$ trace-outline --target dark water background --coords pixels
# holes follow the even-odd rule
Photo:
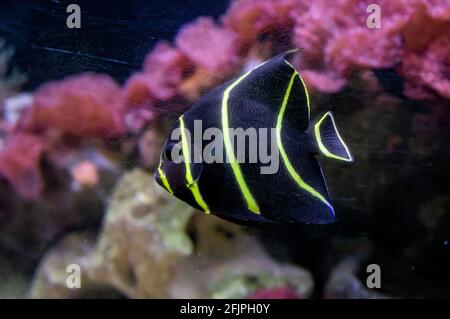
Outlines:
[[[125,80],[131,73],[140,69],[143,59],[158,40],[171,41],[182,25],[192,21],[196,18],[203,15],[217,17],[224,12],[228,5],[228,1],[216,0],[172,0],[168,1],[146,0],[120,1],[104,1],[36,0],[1,0],[0,5],[0,36],[17,49],[12,64],[32,75],[25,86],[25,90],[31,90],[43,82],[61,78],[67,75],[87,71],[101,72],[109,74],[119,81]],[[77,3],[81,7],[82,25],[81,29],[68,29],[66,25],[67,14],[66,9],[70,3]]]
[[[408,100],[402,96],[402,81],[393,70],[376,70],[385,87],[385,93],[396,96],[397,100],[394,106],[375,101],[373,95],[355,87],[335,94],[315,98],[313,102],[318,112],[332,109],[357,160],[352,168],[324,162],[324,170],[331,193],[343,221],[338,236],[315,239],[312,245],[308,239],[297,238],[297,233],[260,233],[262,240],[272,254],[280,259],[298,262],[312,271],[319,289],[314,292],[320,297],[322,284],[334,263],[358,246],[367,252],[365,262],[381,264],[383,272],[384,291],[393,295],[419,297],[450,297],[450,256],[448,242],[450,235],[450,141],[448,111],[443,107],[436,107]],[[41,83],[84,71],[95,71],[109,74],[121,82],[133,72],[139,70],[144,57],[158,40],[172,40],[182,25],[202,15],[217,17],[225,11],[229,1],[207,0],[183,0],[167,1],[145,0],[123,1],[110,5],[108,1],[75,1],[82,9],[82,28],[69,30],[65,25],[67,14],[64,9],[71,1],[4,1],[0,1],[0,36],[17,49],[12,64],[30,75],[24,90],[33,90]],[[391,137],[400,138],[394,149],[388,147]],[[364,266],[360,275],[364,278]]]

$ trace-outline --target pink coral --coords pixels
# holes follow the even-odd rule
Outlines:
[[[80,185],[92,187],[98,184],[99,180],[99,176],[98,167],[93,163],[89,161],[81,161],[71,168],[71,174],[74,181]]]
[[[349,79],[353,72],[359,69],[392,67],[401,61],[404,50],[400,31],[412,14],[414,5],[404,0],[398,1],[379,1],[378,5],[382,8],[382,27],[378,29],[371,29],[366,26],[366,20],[368,16],[367,7],[373,1],[347,0],[335,1],[332,7],[325,1],[316,1],[312,3],[308,10],[300,12],[295,16],[295,22],[293,42],[298,46],[304,48],[302,61],[299,67],[309,69],[311,76],[307,81],[312,87],[325,92],[336,92],[342,88],[342,80]],[[334,83],[334,79],[339,79],[339,84]]]
[[[35,93],[33,106],[28,111],[21,120],[20,127],[25,130],[37,132],[48,131],[55,131],[61,134],[77,137],[111,137],[118,136],[124,133],[124,126],[122,122],[121,95],[119,86],[109,76],[89,73],[73,76],[60,81],[50,82],[41,86]]]
[[[157,45],[155,49],[145,58],[143,71],[132,76],[125,85],[125,92],[126,108],[145,105],[149,103],[153,100],[160,100],[165,101],[175,96],[178,92],[178,87],[182,81],[188,65],[188,61],[184,55],[177,49],[164,42]]]
[[[201,18],[183,28],[176,38],[176,49],[164,43],[157,46],[144,63],[144,70],[131,78],[126,85],[126,96],[136,104],[141,104],[165,101],[178,95],[192,101],[217,82],[212,76],[228,76],[227,71],[239,62],[246,61],[248,55],[256,47],[262,57],[270,56],[282,48],[303,47],[302,58],[295,63],[303,73],[306,81],[312,89],[329,93],[336,92],[342,89],[355,72],[363,73],[370,69],[395,67],[412,54],[419,54],[425,48],[439,36],[450,33],[449,8],[448,2],[443,0],[401,0],[397,1],[381,0],[377,2],[381,10],[381,29],[372,29],[367,27],[368,7],[374,1],[366,0],[339,0],[330,5],[328,1],[322,0],[311,2],[303,0],[235,0],[220,20],[222,24],[217,24],[210,18]],[[269,35],[272,46],[261,45],[259,37],[264,34]],[[420,85],[410,78],[407,87]],[[436,91],[442,95],[442,89]],[[412,91],[407,89],[406,95]]]
[[[224,25],[237,33],[243,43],[253,42],[264,32],[272,32],[279,27],[288,25],[293,21],[291,17],[293,11],[300,10],[307,6],[303,1],[295,0],[242,0],[240,1],[233,1],[227,12],[222,18]]]
[[[436,93],[450,100],[450,36],[444,36],[431,43],[425,52],[421,54],[411,52],[406,55],[403,63],[402,72],[404,76],[408,81],[405,89],[408,96],[418,99],[433,99],[435,93]]]
[[[379,68],[396,68],[405,80],[405,95],[414,99],[450,99],[449,61],[450,49],[450,2],[446,0],[380,0],[376,2],[381,7],[381,29],[367,28],[368,6],[373,0],[335,0],[331,6],[329,1],[319,0],[312,2],[304,0],[234,0],[228,10],[218,21],[205,17],[200,18],[182,28],[176,37],[175,44],[161,42],[146,56],[142,70],[131,75],[122,88],[108,76],[88,73],[42,85],[35,93],[33,106],[22,113],[15,131],[10,131],[9,135],[24,131],[36,135],[45,142],[48,156],[66,140],[59,137],[98,138],[121,137],[127,130],[135,134],[167,113],[179,113],[186,109],[202,94],[214,86],[271,56],[285,49],[300,47],[304,49],[293,62],[298,68],[310,88],[320,92],[333,93],[342,90],[356,74],[369,90],[379,87],[372,70]],[[14,174],[2,173],[14,185],[21,185],[14,181]],[[141,152],[144,148],[142,140],[140,144]]]
[[[333,40],[329,42],[325,49],[326,59],[330,66],[341,74],[346,75],[353,69],[370,68],[384,68],[391,67],[400,61],[403,53],[401,38],[399,34],[391,34],[383,29],[372,30],[372,36],[368,36],[366,28],[353,28],[335,36]]]
[[[428,14],[434,18],[443,20],[448,21],[450,20],[450,1],[446,0],[429,0],[425,1],[425,0],[423,2],[427,8]]]
[[[303,79],[309,84],[313,84],[316,89],[322,92],[331,93],[336,92],[342,89],[346,84],[346,80],[339,75],[337,71],[327,71],[329,72],[321,71],[317,71],[308,69],[301,72]]]
[[[325,92],[336,92],[342,88],[342,80],[349,79],[354,70],[373,68],[386,68],[395,66],[404,59],[409,61],[406,65],[416,62],[420,62],[421,56],[414,60],[408,56],[416,54],[410,50],[416,50],[433,41],[437,34],[448,32],[448,24],[438,19],[446,19],[450,7],[447,1],[420,0],[408,1],[377,1],[381,9],[381,29],[371,29],[366,27],[366,20],[368,16],[366,9],[372,1],[350,0],[340,0],[330,7],[326,1],[316,1],[311,4],[310,9],[297,13],[293,40],[296,45],[304,48],[304,57],[299,67],[308,69],[306,80],[312,87]],[[412,98],[424,97],[424,94],[419,94],[413,89],[407,89],[405,93]],[[412,87],[420,86],[412,76],[407,86]],[[335,79],[339,80],[337,85]]]
[[[25,198],[30,199],[35,199],[40,195],[43,189],[43,182],[39,167],[40,158],[44,150],[44,142],[39,138],[30,134],[20,133],[15,133],[6,138],[0,152],[0,176],[9,181],[18,193]]]
[[[237,33],[217,25],[212,18],[201,17],[194,22],[185,26],[177,36],[175,41],[177,46],[183,54],[189,58],[194,64],[199,66],[212,73],[223,77],[223,73],[229,73],[237,61],[237,55],[239,46]]]
[[[289,287],[279,287],[275,288],[267,288],[261,289],[257,291],[249,296],[248,295],[248,299],[300,299],[300,297],[296,291],[293,288]]]
[[[144,106],[152,106],[154,99],[152,92],[154,89],[155,83],[153,82],[151,77],[144,73],[136,73],[129,78],[125,84],[124,91],[124,97],[126,108],[129,109],[136,108]],[[164,88],[162,92],[163,97],[167,98],[174,94],[174,90],[172,89]]]

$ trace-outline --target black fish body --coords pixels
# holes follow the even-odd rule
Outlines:
[[[200,99],[178,120],[173,129],[180,129],[193,137],[197,131],[195,121],[201,120],[201,134],[210,128],[220,129],[223,136],[220,142],[223,152],[223,162],[209,163],[194,156],[203,153],[207,141],[203,140],[202,149],[194,143],[183,143],[183,135],[180,140],[170,137],[166,143],[156,175],[158,183],[174,195],[197,209],[235,221],[266,223],[285,223],[326,224],[334,222],[336,218],[321,169],[315,155],[318,151],[329,157],[346,161],[352,161],[352,157],[337,131],[331,113],[326,113],[315,126],[309,124],[310,112],[308,92],[299,74],[286,59],[286,54],[281,54],[273,58],[254,69],[214,89]],[[262,131],[267,131],[267,149],[274,147],[278,150],[278,169],[273,174],[262,174],[261,167],[268,165],[259,161],[250,163],[248,156],[250,148],[257,149],[262,145],[256,145],[247,138],[244,143],[232,143],[233,139],[227,128]],[[176,146],[184,158],[189,153],[190,163],[175,163],[169,154]],[[237,161],[238,147],[245,149],[246,160],[242,162]]]

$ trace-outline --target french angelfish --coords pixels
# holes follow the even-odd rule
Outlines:
[[[327,224],[335,222],[336,218],[320,165],[315,156],[319,153],[328,158],[351,162],[353,159],[346,145],[338,133],[332,113],[328,112],[319,118],[317,122],[310,126],[310,102],[306,86],[298,71],[286,60],[292,51],[274,57],[242,75],[212,90],[201,98],[185,113],[179,118],[172,129],[182,132],[179,140],[169,137],[162,152],[160,162],[155,174],[157,182],[170,193],[194,207],[207,213],[212,213],[233,222],[264,223],[282,223]],[[236,158],[237,147],[230,137],[228,128],[258,129],[267,128],[269,150],[274,142],[279,150],[279,167],[275,174],[261,174],[261,163],[239,162]],[[187,141],[187,132],[194,136],[194,120],[201,120],[203,133],[207,128],[219,128],[222,133],[221,144],[226,161],[209,163],[191,159],[195,151],[195,146]],[[185,161],[176,163],[171,157],[175,146]],[[249,148],[249,141],[246,140],[245,148]]]

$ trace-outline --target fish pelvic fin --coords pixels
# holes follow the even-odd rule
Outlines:
[[[321,154],[329,158],[337,160],[349,162],[353,162],[353,158],[347,146],[341,137],[337,129],[334,118],[331,112],[327,112],[314,124],[314,128],[313,133],[315,139],[316,145]]]

